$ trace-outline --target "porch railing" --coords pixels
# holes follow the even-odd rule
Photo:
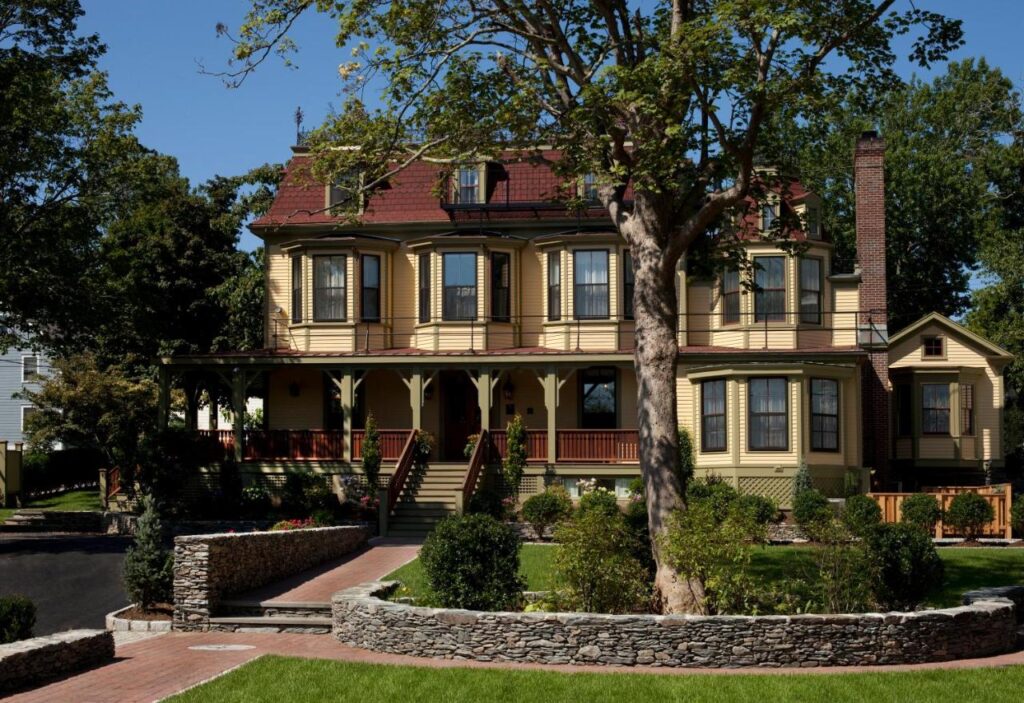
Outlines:
[[[395,461],[400,457],[410,431],[409,429],[383,429],[378,431],[380,436],[381,458],[386,461]],[[352,460],[361,459],[362,455],[362,449],[365,438],[365,430],[352,430]]]
[[[639,444],[638,431],[634,429],[611,429],[607,430],[575,429],[573,430],[557,430],[557,460],[563,462],[630,464],[639,462]]]
[[[921,493],[932,495],[936,498],[943,513],[947,510],[955,497],[960,494],[971,492],[980,494],[993,508],[995,519],[984,528],[982,536],[1011,538],[1012,534],[1011,510],[1012,506],[1012,484],[1000,484],[991,486],[950,486],[922,489]],[[884,522],[893,523],[901,521],[903,501],[915,493],[868,493],[869,497],[873,498],[881,508]],[[940,539],[958,535],[940,519],[935,526],[935,538]]]
[[[462,488],[461,505],[463,510],[467,507],[478,484],[481,472],[489,455],[494,455],[495,449],[485,428],[480,433],[478,440],[470,457],[466,475]]]
[[[546,430],[526,430],[527,461],[531,463],[542,463],[547,461],[548,455],[548,439]],[[497,462],[502,460],[507,451],[507,430],[494,430],[489,432],[491,440],[491,461]]]
[[[388,485],[388,514],[392,511],[401,495],[412,467],[415,456],[417,430],[412,430],[407,433],[406,441]]]

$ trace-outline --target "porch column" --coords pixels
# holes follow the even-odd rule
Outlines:
[[[232,372],[232,400],[234,447],[234,456],[236,463],[242,463],[244,456],[244,419],[246,400],[247,374],[240,368],[235,367]]]
[[[480,421],[481,431],[486,430],[490,431],[490,415],[493,395],[492,376],[490,370],[480,370],[477,380],[478,400],[478,404],[481,416]]]
[[[556,420],[558,393],[558,375],[556,369],[548,368],[542,379],[547,417],[547,462],[554,465],[557,460],[557,427]]]
[[[199,396],[201,392],[201,387],[197,379],[187,374],[182,380],[182,384],[185,396],[185,423],[187,430],[196,431],[198,427]]]
[[[343,420],[343,460],[351,464],[352,458],[352,446],[353,414],[355,403],[355,390],[353,373],[351,368],[346,368],[335,382],[338,386]]]
[[[422,429],[422,418],[423,396],[424,385],[423,372],[421,369],[414,369],[411,373],[407,384],[410,395],[411,420],[412,428],[416,430]]]
[[[160,365],[158,372],[159,391],[158,396],[157,425],[159,430],[164,430],[168,426],[170,402],[170,374],[169,370],[166,366]]]

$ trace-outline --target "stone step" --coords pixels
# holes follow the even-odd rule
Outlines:
[[[211,631],[234,632],[266,632],[306,634],[330,634],[332,627],[332,619],[328,617],[270,617],[247,616],[243,617],[212,617],[209,622]]]
[[[425,537],[430,533],[430,529],[424,529],[420,528],[395,526],[396,527],[389,527],[388,536],[390,537],[416,539]]]
[[[331,613],[331,604],[327,602],[309,602],[257,601],[238,599],[221,600],[218,611],[218,617],[260,617],[277,619],[282,618],[329,618]]]

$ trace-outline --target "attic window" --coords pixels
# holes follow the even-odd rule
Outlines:
[[[821,240],[821,229],[819,211],[815,208],[808,208],[806,216],[807,226],[807,235],[809,239],[816,240]]]
[[[361,175],[356,171],[349,171],[338,176],[328,188],[328,208],[350,208],[354,204],[361,204]]]
[[[762,230],[766,231],[773,228],[777,219],[777,210],[774,204],[767,203],[762,206],[761,216],[762,218]]]
[[[945,356],[944,343],[944,339],[939,336],[923,337],[923,356],[926,358],[941,358]]]
[[[459,167],[455,175],[454,190],[453,195],[456,203],[465,205],[474,204],[483,201],[480,197],[480,168],[474,164]]]
[[[582,198],[589,203],[596,203],[599,201],[598,186],[596,175],[592,173],[584,174],[582,181]]]

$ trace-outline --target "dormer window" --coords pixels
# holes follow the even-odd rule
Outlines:
[[[770,203],[762,204],[761,214],[762,224],[762,230],[768,231],[774,227],[778,217],[777,206]]]
[[[476,165],[461,166],[457,171],[454,196],[458,204],[475,204],[481,202],[480,193],[480,168]]]
[[[943,358],[945,355],[944,340],[941,336],[924,337],[922,346],[923,350],[923,356],[926,358]]]
[[[589,203],[595,203],[599,201],[598,186],[596,175],[592,173],[587,173],[582,180],[582,198]]]
[[[818,210],[815,208],[808,208],[806,214],[807,238],[814,240],[821,240],[821,231],[820,216]]]
[[[354,205],[361,209],[362,194],[361,189],[362,178],[358,171],[352,170],[339,175],[328,188],[328,200],[327,207],[332,208],[351,209]]]

